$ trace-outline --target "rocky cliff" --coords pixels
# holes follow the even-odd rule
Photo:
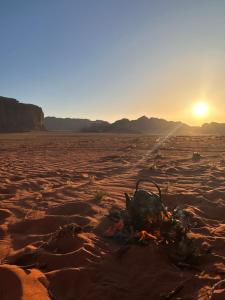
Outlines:
[[[0,132],[22,132],[36,130],[44,130],[44,115],[42,109],[36,105],[28,104],[21,103],[15,99],[9,98],[4,97],[0,96]]]

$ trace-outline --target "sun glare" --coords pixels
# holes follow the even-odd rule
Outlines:
[[[198,117],[203,117],[207,114],[208,110],[208,105],[205,103],[196,103],[193,108],[193,110],[194,114]]]

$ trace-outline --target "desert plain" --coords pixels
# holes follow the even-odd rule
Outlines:
[[[210,292],[215,284],[225,278],[225,137],[217,136],[191,136],[165,137],[142,135],[110,134],[77,134],[61,132],[46,132],[42,133],[0,134],[0,300],[35,300],[40,299],[69,300],[76,299],[81,300],[146,299],[150,300],[171,299],[189,300],[193,299],[225,299],[225,291],[222,285],[216,286],[212,297]],[[178,206],[190,212],[194,221],[191,233],[192,237],[208,245],[210,252],[201,258],[197,266],[177,266],[170,260],[165,252],[152,241],[146,246],[135,245],[124,246],[105,234],[111,223],[107,218],[108,211],[114,206],[125,208],[125,192],[132,194],[134,190],[136,181],[141,178],[153,178],[162,189],[162,199],[169,210]],[[61,236],[56,234],[64,225],[76,224],[82,228],[75,236]],[[191,156],[197,150],[202,156],[200,161],[194,163]],[[146,190],[154,189],[151,185],[145,185]],[[49,247],[42,247],[51,240]],[[177,293],[169,294],[178,287]]]

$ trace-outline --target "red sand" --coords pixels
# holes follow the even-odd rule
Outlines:
[[[82,135],[43,133],[37,134],[22,134],[0,135],[0,261],[0,300],[62,299],[67,300],[78,299],[87,300],[102,299],[106,300],[113,299],[162,299],[161,295],[169,292],[181,284],[184,288],[170,299],[208,299],[207,292],[211,286],[225,277],[225,137],[183,137],[171,138],[159,145],[162,158],[155,161],[151,151],[161,141],[156,137],[137,135]],[[105,216],[112,205],[125,206],[124,192],[131,193],[137,179],[150,176],[159,183],[164,191],[169,189],[163,199],[170,210],[178,205],[189,210],[193,215],[196,225],[191,234],[201,241],[206,241],[212,248],[212,253],[202,260],[196,270],[176,267],[160,249],[152,242],[149,246],[143,247],[133,245],[118,252],[120,246],[111,240],[103,237],[109,223]],[[73,239],[67,236],[53,242],[48,250],[37,251],[38,247],[48,240],[59,227],[70,223],[76,223],[81,226],[89,226],[87,232],[80,233]],[[191,159],[193,151],[198,151],[204,156],[199,163],[193,163]],[[215,291],[214,299],[225,299],[225,290],[221,287]],[[104,191],[107,195],[102,197],[99,191]],[[24,270],[20,267],[32,265]],[[100,199],[95,198],[97,190]]]

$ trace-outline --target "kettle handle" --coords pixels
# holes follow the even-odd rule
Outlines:
[[[153,185],[157,188],[160,200],[161,202],[162,195],[161,190],[159,186],[154,180],[150,179],[146,179],[142,178],[144,179],[139,179],[136,184],[136,188],[135,193],[137,192],[139,188],[139,184],[142,182],[149,182],[153,184],[155,184]]]

